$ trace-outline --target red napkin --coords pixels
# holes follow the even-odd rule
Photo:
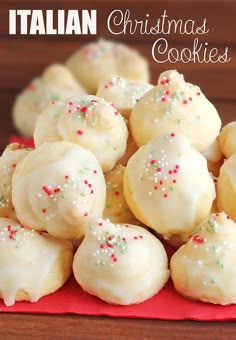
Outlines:
[[[56,314],[79,314],[97,316],[124,317],[125,318],[143,318],[169,320],[182,320],[186,319],[202,321],[217,321],[236,320],[236,305],[224,306],[212,305],[212,304],[193,301],[187,299],[178,294],[174,289],[170,279],[163,289],[152,298],[140,304],[129,306],[118,306],[110,305],[103,301],[93,296],[88,294],[82,290],[73,277],[60,289],[54,293],[42,298],[37,302],[33,303],[25,302],[16,302],[14,306],[6,307],[1,299],[0,302],[0,311],[5,312],[43,313]],[[30,145],[29,140],[16,136],[11,136],[10,142],[18,142],[26,146],[32,146],[32,140]],[[169,257],[173,254],[173,250],[170,246],[165,246]]]
[[[170,279],[161,291],[152,298],[140,304],[128,306],[117,306],[111,305],[83,291],[72,276],[69,281],[58,291],[42,298],[37,302],[33,303],[25,302],[16,302],[12,307],[6,307],[1,299],[0,302],[0,311],[5,312],[43,313],[54,314],[76,314],[96,316],[103,316],[131,318],[143,318],[169,320],[183,320],[185,319],[203,321],[217,321],[236,320],[236,305],[226,306],[221,306],[189,300],[183,297],[176,292]],[[166,246],[167,253],[170,257],[173,252],[172,247]]]
[[[24,137],[17,135],[11,135],[9,139],[9,143],[18,143],[25,146],[25,147],[30,148],[34,148],[34,143],[33,139]]]

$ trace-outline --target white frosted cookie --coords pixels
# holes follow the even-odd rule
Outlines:
[[[224,126],[221,131],[219,135],[219,141],[220,147],[224,155],[228,158],[234,154],[235,152],[236,154],[236,121],[233,121]]]
[[[113,224],[107,221],[100,219],[92,221],[81,244],[74,257],[73,268],[74,275],[76,280],[86,292],[90,293],[111,304],[128,305],[142,302],[150,298],[157,293],[162,288],[169,278],[168,262],[166,253],[163,246],[159,240],[149,232],[143,228],[132,225],[124,224]]]
[[[216,187],[217,189],[217,206],[220,211],[224,211],[231,216],[236,223],[236,153],[224,162],[224,163],[220,169],[220,173],[218,178]]]
[[[130,48],[124,44],[108,40],[100,39],[100,40],[86,44],[79,49],[67,59],[66,65],[71,71],[82,85],[87,89],[88,93],[95,94],[98,88],[100,80],[104,78],[106,75],[113,74],[119,75],[129,82],[140,82],[149,83],[149,67],[146,59],[135,50]]]
[[[95,154],[104,172],[110,170],[125,152],[128,135],[128,131],[124,119],[112,104],[99,97],[89,95],[67,98],[66,100],[51,104],[47,107],[38,120],[35,128],[34,139],[36,148],[44,142],[49,142],[63,140],[76,143]]]
[[[220,168],[222,165],[224,161],[224,156],[221,150],[219,143],[219,137],[217,137],[213,143],[203,152],[203,156],[207,159],[207,163],[209,172],[213,174],[213,176],[218,177],[219,175]]]
[[[26,228],[13,220],[6,218],[0,218],[0,296],[4,301],[5,305],[9,306],[13,305],[16,301],[25,301],[36,302],[43,296],[50,294],[62,287],[70,275],[72,271],[73,249],[71,243],[67,241],[55,238],[46,233],[39,232]]]
[[[152,89],[153,85],[146,83],[129,83],[123,78],[117,75],[108,75],[100,81],[98,89],[96,95],[112,103],[125,118],[129,118],[131,111],[135,105],[145,93]]]
[[[177,251],[172,257],[170,262],[171,276],[176,290],[181,294],[191,299],[217,304],[226,305],[236,303],[236,259],[235,255],[236,249],[236,225],[225,213],[215,213],[207,217],[193,232],[190,236],[188,242],[180,248]]]
[[[44,70],[42,76],[34,79],[16,98],[13,108],[13,123],[20,133],[28,137],[32,137],[33,135],[35,125],[38,118],[41,113],[50,102],[55,102],[65,97],[84,94],[85,92],[84,88],[78,83],[70,72],[65,66],[58,64],[52,64]]]
[[[161,74],[158,81],[158,85],[141,97],[132,110],[130,117],[130,126],[132,134],[137,145],[140,146],[147,143],[154,138],[164,133],[175,131],[179,133],[183,133],[200,152],[205,151],[214,141],[219,133],[221,126],[221,120],[215,108],[207,99],[198,87],[189,83],[185,82],[183,76],[174,70],[169,70]]]
[[[180,134],[170,133],[156,138],[146,145],[142,146],[130,159],[128,163],[123,177],[124,185],[124,192],[127,203],[137,219],[160,234],[165,238],[169,238],[174,235],[185,234],[190,231],[194,226],[202,221],[209,214],[215,195],[215,189],[214,182],[208,171],[206,159],[193,147],[185,136]]]
[[[125,223],[138,224],[137,220],[131,211],[126,202],[123,191],[123,175],[125,170],[125,166],[118,165],[113,169],[105,174],[106,188],[106,200],[105,207],[103,213],[103,218],[108,219],[113,223]]]
[[[15,214],[15,210],[12,201],[12,177],[16,167],[21,160],[29,153],[29,149],[24,148],[20,144],[16,143],[12,143],[7,146],[4,151],[0,159],[0,217],[5,217],[16,218]]]
[[[12,183],[12,199],[18,217],[22,224],[37,230],[45,230],[54,236],[69,239],[77,239],[84,235],[86,226],[90,219],[96,216],[102,216],[105,203],[106,190],[104,177],[100,166],[97,160],[93,154],[77,145],[72,143],[62,141],[53,143],[45,143],[41,146],[30,152],[18,166],[14,173]]]

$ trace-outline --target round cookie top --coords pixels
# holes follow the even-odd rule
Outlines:
[[[134,106],[144,94],[153,88],[153,85],[146,83],[130,83],[120,76],[116,75],[108,75],[100,81],[98,89],[96,95],[99,97],[103,98],[108,101],[113,103],[113,104],[124,117],[129,118],[130,113]]]
[[[220,147],[224,155],[228,158],[234,154],[235,152],[236,154],[236,121],[233,121],[224,126],[221,131],[219,135],[219,141]]]
[[[35,128],[34,139],[36,148],[44,142],[49,142],[63,140],[78,144],[94,153],[102,167],[104,171],[113,168],[118,159],[122,157],[125,151],[128,135],[128,131],[124,119],[112,104],[106,101],[102,98],[90,95],[67,98],[60,102],[50,104],[39,118]]]
[[[210,215],[198,226],[194,230],[190,236],[188,242],[177,250],[171,259],[171,275],[176,289],[182,294],[190,298],[212,303],[225,305],[227,304],[236,303],[236,272],[235,267],[236,235],[236,225],[226,213],[215,213]]]
[[[45,281],[51,271],[53,271],[53,267],[60,253],[68,251],[71,253],[71,259],[72,257],[72,247],[71,243],[64,240],[56,239],[48,234],[29,229],[11,219],[5,218],[0,218],[0,295],[7,306],[13,305],[18,294],[23,290],[29,301],[33,302],[38,300],[42,295]],[[71,269],[66,268],[65,271],[71,272]]]
[[[192,144],[201,152],[205,151],[209,145],[213,143],[219,133],[221,126],[221,120],[215,108],[207,99],[198,87],[189,83],[185,82],[183,76],[175,70],[170,70],[162,73],[159,78],[157,86],[145,94],[136,104],[130,115],[130,128],[135,141],[139,146],[147,143],[152,139],[164,133],[175,131],[183,134],[188,137]]]
[[[231,216],[234,221],[236,221],[236,203],[235,205],[236,199],[236,152],[231,157],[227,159],[221,167],[219,176],[217,180],[217,186],[216,184],[217,192],[217,197],[216,195],[217,202],[217,206],[220,211],[224,211]]]
[[[74,258],[73,269],[77,282],[81,285],[84,290],[110,303],[125,305],[141,302],[151,297],[159,291],[167,281],[169,276],[167,256],[163,246],[159,240],[149,232],[143,228],[137,226],[126,224],[113,224],[106,220],[98,219],[94,219],[86,231],[86,235],[76,253]]]
[[[45,69],[41,77],[35,78],[16,98],[13,108],[13,121],[15,126],[19,131],[22,134],[29,137],[33,137],[34,128],[38,118],[41,113],[50,102],[54,102],[66,97],[83,94],[86,93],[82,86],[78,83],[70,72],[65,66],[58,64],[52,64]]]
[[[147,61],[135,50],[130,48],[124,44],[103,39],[99,39],[98,41],[92,42],[84,45],[69,58],[66,63],[67,66],[72,72],[82,85],[86,88],[89,93],[95,94],[98,88],[100,80],[109,74],[116,74],[131,82],[149,82],[149,70]]]
[[[176,234],[186,233],[207,216],[210,211],[215,195],[215,189],[214,182],[208,171],[206,159],[191,145],[189,141],[184,135],[179,134],[173,133],[163,135],[154,139],[148,144],[143,146],[132,156],[128,162],[124,176],[124,192],[126,200],[131,210],[138,219],[161,234],[166,237]]]
[[[37,230],[47,230],[51,235],[68,239],[78,238],[84,235],[86,226],[90,219],[95,216],[102,216],[105,203],[106,190],[104,177],[100,166],[95,156],[90,152],[75,144],[67,142],[62,141],[53,143],[45,143],[29,153],[17,168],[13,176],[12,189],[12,197],[16,212],[19,219],[23,224]]]
[[[28,154],[30,150],[17,143],[12,143],[7,146],[4,151],[0,159],[0,217],[7,217],[16,218],[15,214],[15,210],[12,201],[12,177],[18,163]]]

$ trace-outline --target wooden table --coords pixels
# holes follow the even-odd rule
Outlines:
[[[236,1],[216,1],[212,0],[204,1],[191,0],[179,1],[160,1],[148,0],[142,2],[131,0],[113,2],[108,0],[80,1],[73,0],[67,1],[55,1],[49,5],[47,0],[37,1],[23,1],[1,0],[0,9],[0,98],[1,108],[0,129],[0,147],[2,151],[8,142],[9,135],[15,132],[11,120],[11,110],[13,101],[17,93],[34,77],[40,74],[45,66],[55,61],[62,62],[74,51],[80,46],[89,40],[101,37],[121,40],[136,48],[147,57],[150,63],[152,82],[155,84],[161,71],[171,68],[177,69],[184,74],[187,80],[200,86],[203,91],[218,109],[224,124],[232,120],[236,120],[236,46],[235,23]],[[128,339],[228,339],[235,339],[235,322],[221,322],[165,321],[137,319],[121,319],[72,315],[43,315],[0,313],[0,339],[57,339],[111,339],[115,340]],[[166,10],[170,18],[187,20],[189,17],[201,23],[202,18],[207,18],[209,33],[202,39],[222,51],[228,46],[231,59],[230,63],[185,63],[179,62],[175,64],[168,63],[162,64],[155,62],[151,56],[151,47],[156,38],[150,35],[130,34],[117,37],[109,33],[105,24],[109,13],[116,8],[123,10],[128,8],[137,19],[142,19],[145,13],[151,13],[154,19],[158,17]],[[9,8],[14,9],[97,9],[98,21],[98,31],[96,36],[66,36],[33,37],[27,36],[8,36],[8,12]],[[180,50],[184,47],[191,48],[194,35],[171,34],[167,36],[170,44]]]

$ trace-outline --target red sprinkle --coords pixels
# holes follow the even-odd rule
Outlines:
[[[87,106],[83,106],[85,107],[80,108],[80,112],[85,113],[87,109]]]
[[[166,192],[163,196],[165,197],[163,198],[167,198],[168,196],[168,194]]]
[[[81,130],[77,130],[77,134],[79,135],[83,135],[83,131]]]
[[[198,235],[192,236],[190,235],[189,239],[190,238],[191,238],[193,242],[200,244],[204,243],[204,239],[200,238]]]
[[[175,137],[175,133],[171,133],[170,135],[171,137]]]
[[[117,196],[121,194],[117,191],[116,191],[113,193]]]
[[[183,104],[187,104],[188,103],[187,99],[184,99],[183,102]]]

